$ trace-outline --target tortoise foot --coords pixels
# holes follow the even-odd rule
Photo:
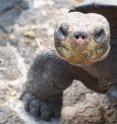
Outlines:
[[[41,119],[46,121],[50,121],[52,117],[53,118],[59,118],[60,114],[61,106],[61,102],[59,101],[45,101],[41,100],[38,98],[34,96],[29,94],[30,93],[26,93],[22,96],[21,100],[22,99],[24,103],[25,110],[30,113],[30,114],[38,119]]]

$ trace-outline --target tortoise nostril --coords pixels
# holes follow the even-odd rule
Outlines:
[[[79,39],[79,35],[73,36],[75,37],[75,39]]]
[[[87,37],[83,36],[82,35],[82,39],[85,39]]]
[[[80,39],[78,38],[85,39],[87,38],[87,34],[84,32],[75,32],[74,35],[75,40],[76,40]]]

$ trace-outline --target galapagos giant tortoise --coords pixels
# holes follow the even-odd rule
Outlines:
[[[47,120],[51,119],[51,117],[60,115],[59,114],[62,101],[62,94],[63,90],[67,88],[71,84],[74,79],[80,80],[89,88],[97,92],[102,93],[107,93],[111,99],[117,100],[117,82],[116,78],[117,74],[117,45],[116,41],[117,37],[116,32],[117,34],[117,19],[116,15],[117,7],[117,2],[111,2],[111,0],[103,2],[99,1],[99,3],[91,1],[90,3],[86,2],[79,5],[70,10],[70,12],[65,15],[58,23],[55,30],[54,37],[55,47],[58,54],[54,51],[49,51],[51,52],[41,54],[37,56],[29,72],[28,77],[28,81],[26,84],[26,91],[23,95],[22,99],[24,100],[26,110],[37,117],[41,117],[42,119]]]
[[[55,46],[61,58],[62,58],[68,62],[79,67],[80,67],[85,70],[91,75],[97,79],[99,86],[100,84],[99,90],[103,90],[106,89],[107,91],[108,96],[113,99],[117,100],[117,79],[116,81],[117,75],[117,41],[116,43],[117,37],[117,19],[116,15],[117,7],[117,2],[111,3],[114,1],[110,0],[105,2],[101,1],[95,2],[85,2],[77,6],[70,10],[71,14],[70,12],[66,17],[66,19],[61,21],[56,29],[55,34]],[[79,13],[82,12],[84,13]]]

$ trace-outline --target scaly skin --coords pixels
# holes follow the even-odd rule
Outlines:
[[[99,82],[94,82],[96,88],[97,87],[98,87],[99,91],[108,90],[107,95],[113,99],[117,100],[117,83],[116,79],[117,71],[117,67],[116,50],[115,44],[112,40],[110,43],[110,30],[109,23],[106,18],[101,15],[92,13],[85,14],[78,12],[72,12],[67,14],[61,22],[58,22],[58,25],[55,31],[55,46],[59,56],[61,58],[73,65],[76,65],[76,68],[80,67],[88,72],[91,76],[95,77],[98,81]],[[82,80],[85,85],[85,83],[82,79],[81,82]]]
[[[104,59],[107,55],[109,51],[110,47],[109,43],[110,39],[110,33],[109,24],[107,20],[102,16],[97,14],[86,14],[75,12],[74,12],[66,15],[62,22],[59,23],[57,29],[56,27],[55,36],[55,46],[58,52],[62,58],[72,64],[84,66],[84,65],[88,65],[93,63]],[[87,34],[87,38],[86,38],[82,47],[79,47],[81,46],[75,43],[77,42],[73,35],[76,33],[74,32],[83,32]],[[103,34],[104,33],[101,39],[103,40],[101,41],[96,41],[95,37],[96,33],[100,32],[101,30]],[[65,29],[65,33],[64,31]],[[99,35],[101,35],[100,33]]]

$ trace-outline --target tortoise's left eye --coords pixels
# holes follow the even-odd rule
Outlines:
[[[69,25],[65,23],[62,23],[59,28],[58,33],[61,40],[65,40],[68,35]]]
[[[103,43],[104,41],[105,36],[105,32],[104,29],[99,29],[101,30],[96,31],[94,35],[94,38],[97,43]]]

